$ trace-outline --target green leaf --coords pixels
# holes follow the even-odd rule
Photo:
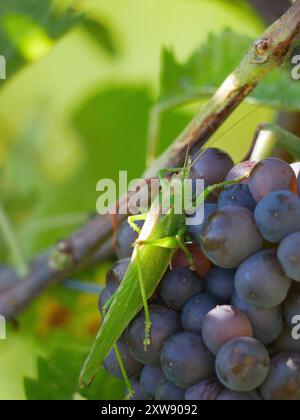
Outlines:
[[[125,390],[123,382],[115,379],[110,376],[102,369],[96,381],[89,389],[81,390],[79,388],[78,380],[80,368],[87,354],[86,350],[80,347],[73,346],[67,350],[59,348],[47,359],[41,356],[38,358],[37,367],[38,374],[36,379],[28,378],[24,378],[24,383],[26,395],[29,400],[71,400],[75,398],[84,398],[92,400],[122,399],[125,394]]]
[[[97,44],[102,46],[105,51],[111,56],[114,56],[119,51],[113,38],[111,33],[106,26],[102,23],[92,19],[91,17],[86,17],[83,22],[82,26],[87,32],[95,40]]]
[[[59,8],[55,7],[53,0],[1,0],[0,9],[0,51],[6,60],[6,68],[7,78],[10,79],[12,75],[25,65],[37,61],[46,55],[53,47],[56,41],[76,26],[82,24],[85,29],[96,39],[99,45],[111,54],[115,54],[116,50],[114,44],[114,40],[109,30],[103,23],[75,10],[71,7],[67,8]]]
[[[207,42],[198,49],[188,58],[186,62],[180,63],[176,58],[174,53],[169,50],[164,50],[162,56],[161,88],[159,102],[180,102],[184,102],[205,97],[212,95],[229,74],[236,68],[247,51],[253,40],[245,36],[236,34],[230,30],[228,29],[217,35],[211,33],[208,37]],[[292,79],[291,75],[287,69],[283,69],[274,72],[264,79],[254,91],[249,96],[246,101],[253,103],[262,104],[279,109],[292,110],[300,110],[300,84]]]

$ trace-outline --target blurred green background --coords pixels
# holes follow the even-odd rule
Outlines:
[[[89,213],[95,211],[97,180],[103,177],[115,178],[120,170],[128,170],[131,177],[139,176],[145,168],[147,131],[150,110],[160,91],[161,52],[163,48],[172,49],[178,60],[183,62],[205,41],[210,32],[217,34],[226,28],[254,39],[261,31],[264,25],[244,1],[208,0],[101,0],[55,1],[57,17],[46,20],[50,2],[45,0],[33,1],[4,0],[0,10],[0,44],[8,60],[7,81],[0,81],[0,138],[1,202],[12,222],[22,252],[29,259],[81,225]],[[18,326],[9,326],[8,339],[0,342],[0,399],[25,399],[24,376],[34,378],[37,374],[37,355],[47,355],[57,348],[70,352],[74,344],[89,345],[99,324],[95,297],[66,290],[58,286],[48,291],[18,319]],[[243,121],[225,134],[215,145],[225,149],[237,160],[245,154],[258,123],[272,120],[273,110],[260,106]],[[197,102],[192,105],[179,107],[164,113],[160,133],[161,149],[172,141],[202,103]],[[243,104],[217,134],[224,132],[252,109],[249,105]],[[86,280],[102,284],[106,265],[84,275]],[[12,263],[10,254],[0,236],[0,258],[5,264]],[[117,384],[105,385],[107,378],[103,375],[102,380],[107,390],[106,398],[118,395]],[[76,13],[76,19],[69,22],[64,12],[66,6],[72,6]],[[45,395],[55,399],[55,391],[45,385]],[[28,386],[27,396],[39,397],[34,387]],[[224,46],[223,59],[230,61],[230,52]],[[77,13],[87,13],[87,19],[76,21]]]

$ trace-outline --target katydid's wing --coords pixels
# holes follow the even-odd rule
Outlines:
[[[85,386],[90,384],[113,346],[119,338],[136,314],[141,310],[143,306],[138,276],[137,260],[135,259],[132,263],[122,283],[105,318],[97,337],[94,343],[89,356],[83,368],[80,379],[81,385]],[[143,262],[143,271],[146,294],[149,298],[153,294],[169,264],[173,251],[169,249],[160,249],[146,245],[141,248],[141,259]],[[151,266],[151,272],[145,268]]]
[[[135,250],[132,260],[101,327],[88,358],[83,368],[80,379],[81,385],[85,386],[90,384],[110,351],[121,335],[137,313],[141,310],[143,306],[139,280],[138,263],[138,259],[142,264],[142,270],[144,284],[147,298],[151,297],[168,267],[175,249],[162,248],[157,245],[139,244],[139,259],[135,258],[137,254]],[[172,213],[162,217],[160,215],[155,213],[147,218],[141,234],[139,238],[142,241],[157,241],[167,236],[175,236],[184,222],[184,217],[172,214]]]

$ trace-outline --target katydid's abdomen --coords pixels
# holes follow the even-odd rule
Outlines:
[[[147,244],[142,244],[143,241],[156,241],[168,237],[176,236],[184,224],[185,220],[183,215],[175,215],[172,209],[165,215],[161,215],[159,211],[159,200],[155,200],[148,214],[137,244],[136,244],[130,264],[119,288],[100,329],[89,356],[82,371],[80,380],[83,386],[90,384],[110,351],[126,328],[138,312],[142,309],[143,305],[139,280],[139,274],[138,259],[141,263],[145,289],[147,299],[152,296],[169,265],[175,249],[164,248]]]

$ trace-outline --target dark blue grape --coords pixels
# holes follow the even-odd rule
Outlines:
[[[131,384],[134,392],[133,396],[130,397],[132,398],[128,398],[133,401],[138,400],[146,400],[148,399],[144,393],[143,393],[140,382],[137,380],[131,380]]]
[[[138,377],[143,367],[143,365],[136,360],[131,354],[129,350],[128,345],[121,340],[118,340],[117,346],[119,351],[127,373],[131,377]],[[122,374],[116,354],[113,348],[107,357],[104,362],[104,368],[113,376],[117,378],[122,379]]]
[[[217,400],[219,395],[221,394],[224,389],[223,387],[217,379],[212,378],[204,381],[191,387],[186,390],[185,395],[185,400],[212,401]]]
[[[108,272],[106,278],[106,286],[110,293],[114,294],[117,290],[125,274],[127,269],[130,262],[129,258],[125,259],[123,259],[116,262],[113,266]]]
[[[220,349],[228,342],[238,337],[253,337],[253,330],[250,322],[244,313],[237,309],[236,309],[231,306],[218,306],[207,314],[202,326],[202,333],[203,339],[207,347],[213,354],[217,354]]]
[[[202,293],[204,294],[199,294],[194,296],[190,299],[188,301],[183,308],[181,316],[181,322],[184,329],[197,332],[201,332],[202,328],[202,324],[206,316],[212,309],[216,307],[218,303],[213,297],[208,294]]]
[[[155,395],[155,400],[166,400],[183,401],[184,399],[184,390],[167,381],[168,380],[162,380],[158,386]]]
[[[229,342],[222,347],[217,356],[216,363],[216,370],[219,380],[228,388],[234,391],[241,392],[246,392],[253,391],[262,384],[268,375],[270,364],[270,360],[268,352],[264,346],[257,340],[249,337],[241,337]]]
[[[232,167],[233,167],[234,163],[230,156],[225,152],[219,149],[215,148],[209,148],[202,152],[201,153],[200,157],[195,156],[192,158],[197,158],[191,170],[191,178],[196,179],[204,179],[206,186],[216,184],[224,181],[227,174]]]
[[[250,400],[257,401],[262,400],[262,398],[257,391],[248,392],[244,393],[235,392],[230,390],[224,390],[219,396],[217,399],[219,401],[252,401]]]
[[[278,158],[268,158],[257,163],[251,171],[251,172],[248,184],[252,194],[257,203],[270,193],[275,191],[286,190],[296,191],[296,178],[294,172],[288,163]]]
[[[204,380],[210,378],[214,375],[214,357],[207,349],[204,344],[200,334],[192,332],[182,332],[173,336],[164,344],[161,355],[161,367],[167,379],[174,384],[182,388],[188,388],[195,384]]]
[[[226,177],[226,181],[230,180],[234,180],[251,173],[252,168],[256,165],[256,162],[248,161],[244,161],[240,163],[239,163],[232,168],[228,173]],[[241,184],[248,184],[248,178],[247,178],[243,180],[242,179]]]
[[[252,211],[256,208],[256,203],[249,189],[248,185],[242,184],[238,184],[234,185],[228,186],[219,194],[218,204],[219,208],[225,207],[229,205],[244,207]]]
[[[289,292],[288,296],[285,302],[284,303],[284,312],[286,321],[289,325],[290,327],[294,327],[295,323],[293,322],[293,318],[297,316],[300,316],[300,286],[298,283],[294,283],[291,288]]]
[[[247,303],[256,306],[263,308],[273,308],[281,304],[287,296],[292,281],[286,277],[276,257],[276,251],[271,249],[262,251],[252,256],[242,263],[237,271],[235,279],[235,286],[238,296]]]
[[[268,195],[260,201],[255,210],[255,219],[258,227],[263,237],[268,241],[272,243],[278,243],[287,236],[292,233],[300,230],[300,198],[295,194],[289,191],[277,191]]]
[[[283,268],[286,275],[295,281],[300,282],[300,232],[296,232],[286,237],[281,243],[278,249],[278,258]]]
[[[213,267],[208,273],[205,277],[205,287],[206,291],[218,300],[218,302],[224,304],[229,303],[235,291],[234,284],[235,275],[236,271],[231,269],[225,269],[217,267]]]
[[[233,307],[237,308],[244,312],[247,317],[251,323],[253,328],[254,337],[264,345],[268,345],[275,341],[280,334],[283,324],[282,308],[283,307],[279,306],[269,309],[260,308],[249,304],[240,299],[236,293],[232,299],[231,303]]]
[[[118,228],[116,242],[116,253],[120,259],[131,258],[133,251],[133,243],[137,240],[138,236],[137,232],[133,230],[133,228],[129,225],[126,219]],[[144,223],[143,221],[136,221],[135,224],[140,228],[142,228]]]
[[[207,203],[205,203],[203,209],[204,213],[203,215],[200,211],[198,219],[194,220],[192,225],[187,224],[187,231],[191,236],[193,240],[196,244],[200,246],[200,234],[203,224],[211,214],[217,210],[218,208],[217,204]]]
[[[247,209],[235,206],[228,206],[214,212],[205,222],[202,227],[200,236],[202,249],[208,258],[217,266],[225,268],[235,268],[239,266],[242,261],[262,248],[263,242],[261,237],[255,224],[253,214]]]
[[[98,308],[100,312],[101,315],[103,315],[103,308],[104,306],[112,296],[112,293],[106,288],[104,288],[100,294],[98,304]]]
[[[166,273],[161,282],[160,293],[165,303],[169,306],[177,310],[181,310],[185,303],[193,296],[199,293],[203,290],[204,285],[202,280],[194,273],[188,269],[179,267],[181,268],[176,268]]]
[[[156,366],[154,366],[146,365],[143,369],[141,374],[140,381],[142,390],[144,394],[150,398],[155,398],[155,394],[159,384],[164,378],[163,372],[162,371],[160,367]]]
[[[133,321],[130,326],[127,333],[127,340],[131,352],[136,359],[145,364],[155,365],[159,365],[160,361],[160,355],[163,344],[173,335],[181,330],[180,316],[176,311],[157,305],[150,305],[149,309],[151,322],[152,324],[150,334],[150,344],[145,351],[144,341],[145,337],[145,318],[144,313],[140,313]]]
[[[292,353],[283,353],[274,357],[271,362],[271,366],[269,374],[267,378],[259,390],[265,400],[281,400],[285,401],[296,400],[300,401],[300,354]]]
[[[274,344],[274,347],[277,353],[299,353],[300,355],[300,339],[294,339],[292,333],[292,329],[289,325],[285,325],[280,335],[277,339]]]

